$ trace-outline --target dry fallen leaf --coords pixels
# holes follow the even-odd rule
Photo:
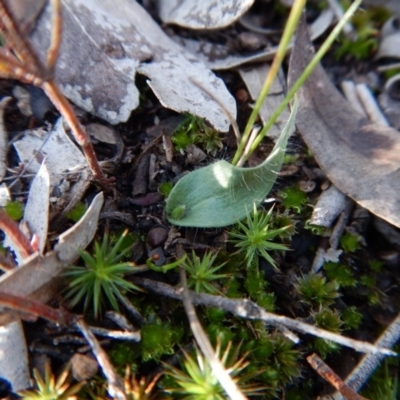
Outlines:
[[[51,186],[59,185],[62,180],[66,177],[66,174],[78,169],[87,165],[85,158],[75,144],[69,138],[64,130],[62,118],[60,118],[53,128],[52,132],[45,132],[42,128],[32,131],[26,131],[22,138],[14,143],[14,146],[22,163],[26,168],[27,172],[37,174],[43,160],[46,159],[46,163],[50,176]]]
[[[386,58],[400,58],[400,54],[399,50],[400,46],[400,33],[399,22],[397,17],[393,17],[386,21],[381,30],[381,38],[376,56],[377,59]]]
[[[385,115],[390,122],[391,126],[392,126],[400,131],[400,74],[396,74],[396,75],[390,78],[386,83],[384,89],[382,93],[379,97],[379,103]]]
[[[247,67],[240,67],[238,71],[249,92],[252,99],[255,102],[259,96],[265,80],[270,68],[269,64],[264,63]],[[275,79],[269,92],[261,107],[259,115],[263,124],[267,122],[285,96],[286,88],[285,80],[282,69],[276,79]],[[279,137],[286,122],[289,118],[290,114],[289,108],[287,106],[278,119],[270,129],[267,136],[275,140]]]
[[[14,294],[20,296],[26,296],[41,302],[45,302],[49,300],[53,293],[49,289],[49,285],[53,278],[57,277],[64,268],[74,262],[79,256],[78,249],[85,249],[92,240],[96,232],[98,223],[99,214],[103,204],[103,194],[99,193],[93,200],[90,206],[82,218],[73,226],[61,235],[60,234],[58,243],[54,246],[54,250],[47,253],[43,256],[36,254],[27,259],[24,264],[4,274],[0,278],[0,292]],[[17,313],[0,308],[0,326],[19,318]]]
[[[296,124],[305,141],[314,154],[320,166],[338,189],[352,198],[365,208],[396,226],[400,228],[400,139],[399,132],[392,128],[371,123],[356,113],[333,85],[321,66],[318,66],[298,93],[299,103],[299,110]],[[297,32],[295,44],[290,61],[289,77],[290,85],[295,82],[309,62],[314,54],[312,46],[308,37],[304,19],[302,19]]]
[[[158,0],[158,7],[160,17],[164,23],[171,23],[193,29],[212,29],[225,27],[235,22],[244,13],[249,9],[255,0],[204,0],[199,2],[198,0]]]
[[[47,238],[49,215],[50,181],[50,177],[44,160],[39,170],[31,185],[28,198],[25,207],[23,222],[27,223],[31,234],[37,235],[38,239],[38,248],[40,253],[43,254]]]
[[[5,177],[6,173],[7,166],[6,162],[8,149],[8,134],[3,121],[4,117],[4,111],[6,107],[11,99],[10,97],[4,97],[0,103],[0,182]]]
[[[12,385],[13,391],[24,390],[31,386],[29,371],[28,351],[25,339],[23,327],[21,321],[15,321],[5,326],[0,326],[0,376],[4,379],[8,380]]]
[[[263,51],[250,55],[232,54],[231,49],[228,45],[217,44],[185,38],[176,35],[171,38],[181,46],[201,60],[210,68],[214,70],[224,70],[250,63],[271,61],[275,56],[278,46],[271,47]],[[323,34],[332,23],[334,16],[333,12],[328,8],[322,12],[319,16],[310,26],[311,36],[313,40]],[[290,44],[288,51],[293,47]]]
[[[168,38],[158,25],[136,1],[122,0],[115,2],[111,0],[71,0],[63,3],[63,30],[59,61],[56,70],[56,77],[65,95],[81,108],[114,124],[126,121],[129,117],[132,110],[139,106],[139,93],[134,81],[137,73],[143,74],[149,78],[148,83],[164,107],[206,118],[217,130],[227,131],[230,123],[218,103],[192,82],[193,78],[212,93],[222,102],[232,115],[236,116],[236,104],[222,80],[216,77],[204,64]],[[49,45],[50,31],[50,9],[49,5],[38,21],[37,27],[31,35],[34,46],[39,51],[41,59],[45,59],[45,53]]]

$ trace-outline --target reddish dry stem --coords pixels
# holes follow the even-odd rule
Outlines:
[[[88,134],[84,131],[75,114],[72,107],[52,78],[59,51],[61,39],[61,5],[59,0],[52,0],[53,10],[53,20],[51,36],[51,43],[48,53],[47,60],[48,64],[47,68],[43,68],[40,63],[35,54],[21,33],[12,16],[3,2],[0,0],[0,30],[3,34],[6,40],[7,44],[11,48],[15,55],[0,50],[0,77],[11,79],[17,79],[25,83],[29,83],[42,88],[69,125],[76,140],[82,148],[94,178],[107,187],[109,182],[104,175],[99,164]]]
[[[18,224],[9,217],[4,210],[0,209],[0,229],[4,231],[9,237],[18,247],[23,257],[26,258],[35,252],[34,251],[28,239],[19,228]]]
[[[35,73],[38,77],[42,77],[41,72],[44,70],[29,44],[24,39],[17,24],[15,24],[14,20],[6,5],[3,1],[0,1],[0,30],[6,39],[8,46],[12,48],[18,58],[25,66],[29,66],[29,69],[34,68]]]
[[[354,391],[317,355],[315,353],[307,357],[308,362],[316,372],[340,392],[346,399],[351,400],[369,400]]]
[[[72,131],[75,138],[85,154],[89,165],[93,173],[94,179],[107,186],[108,182],[101,169],[88,134],[84,130],[76,116],[70,104],[58,87],[54,80],[50,80],[43,83],[41,87],[57,109],[65,119]]]
[[[16,79],[28,84],[32,84],[38,86],[42,85],[43,81],[40,77],[36,76],[33,72],[27,69],[22,65],[19,62],[11,53],[4,49],[0,47],[0,77],[7,79]]]
[[[72,314],[66,311],[58,309],[55,309],[39,302],[23,297],[18,296],[2,292],[0,292],[0,305],[4,307],[23,312],[34,316],[41,317],[54,322],[64,325],[68,325],[74,323],[76,317]]]
[[[8,258],[0,254],[0,270],[7,272],[15,268],[16,266],[11,259]]]
[[[56,62],[58,58],[60,45],[61,41],[62,25],[61,6],[60,0],[52,0],[52,23],[51,42],[48,50],[47,57],[47,73],[49,78],[53,78]]]

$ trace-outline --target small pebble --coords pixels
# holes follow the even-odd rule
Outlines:
[[[316,185],[315,181],[301,181],[300,180],[299,185],[300,190],[306,193],[310,193],[311,192],[315,189]]]
[[[265,46],[265,39],[259,35],[256,34],[252,32],[241,32],[237,37],[237,38],[242,49],[249,51],[254,51],[258,50],[262,47]]]
[[[166,242],[168,235],[168,230],[162,227],[157,227],[150,229],[150,230],[147,235],[147,241],[149,245],[153,248],[161,246]]]
[[[74,378],[78,381],[82,381],[91,379],[98,371],[98,366],[97,361],[88,356],[76,353],[71,359],[72,374]]]

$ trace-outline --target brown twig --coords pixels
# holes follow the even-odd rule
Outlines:
[[[0,228],[11,240],[18,248],[24,258],[27,258],[34,253],[34,251],[28,239],[20,229],[17,223],[10,218],[6,212],[2,209],[0,209]]]
[[[307,361],[316,372],[334,387],[348,400],[369,400],[354,391],[315,353],[307,357]]]
[[[50,321],[60,324],[64,325],[68,325],[74,322],[76,318],[74,315],[64,310],[52,308],[42,303],[29,299],[25,297],[18,296],[8,293],[0,292],[0,305],[7,308],[25,313],[31,315],[44,318]]]
[[[51,0],[52,10],[53,10],[52,21],[51,42],[48,50],[47,57],[47,75],[50,79],[54,79],[54,72],[56,63],[58,58],[62,35],[62,25],[61,2],[58,0]]]
[[[27,40],[25,40],[13,18],[3,1],[0,0],[0,31],[4,36],[11,52],[6,49],[0,49],[0,77],[8,79],[15,79],[25,83],[40,87],[46,94],[69,125],[77,143],[81,146],[93,175],[94,179],[98,180],[103,186],[108,186],[109,182],[103,173],[96,156],[89,136],[85,131],[79,122],[70,104],[61,91],[53,78],[55,65],[58,57],[61,38],[61,5],[60,0],[52,0],[53,11],[51,41],[47,56],[47,66],[43,67],[37,57]]]

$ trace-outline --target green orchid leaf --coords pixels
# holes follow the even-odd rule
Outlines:
[[[253,205],[261,203],[268,194],[276,180],[277,175],[281,168],[288,139],[293,129],[297,108],[297,101],[295,100],[290,117],[272,152],[264,162],[257,167],[245,168],[235,166],[223,160],[192,172],[183,177],[173,188],[166,202],[166,211],[168,220],[173,224],[180,226],[201,227],[220,227],[233,224],[242,219],[253,210]]]

